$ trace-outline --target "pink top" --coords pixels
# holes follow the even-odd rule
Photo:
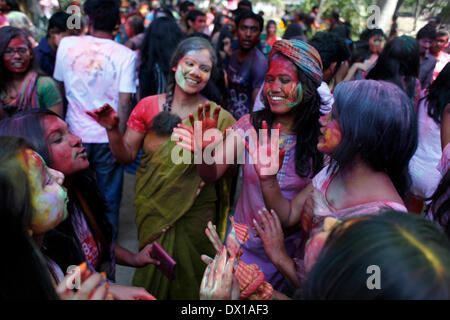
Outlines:
[[[378,214],[382,212],[382,209],[391,209],[404,212],[407,212],[406,207],[402,204],[390,201],[374,201],[338,210],[332,207],[332,205],[327,201],[326,196],[327,190],[336,173],[328,172],[329,165],[324,168],[314,177],[312,182],[314,189],[313,198],[314,196],[314,209],[313,228],[309,235],[309,240],[311,238],[323,229],[323,223],[326,217],[333,217],[341,221],[359,216]],[[323,246],[310,246],[306,245],[304,256],[301,251],[298,251],[294,259],[297,269],[297,275],[302,281],[305,277],[306,273],[304,257],[318,257],[319,252],[311,252],[315,250],[321,250]],[[312,265],[312,263],[308,261],[307,265]]]
[[[249,155],[247,149],[245,152],[245,164],[243,164],[242,190],[237,204],[234,216],[235,221],[253,227],[252,219],[256,217],[258,211],[265,206],[259,179],[253,164],[249,162]],[[282,166],[277,175],[277,179],[281,189],[282,194],[286,199],[291,200],[305,187],[310,183],[312,177],[304,178],[300,177],[296,174],[295,167],[295,155],[296,135],[282,134],[280,148],[287,148]],[[273,285],[276,290],[280,290],[283,282],[283,277],[272,263],[265,253],[261,240],[254,237],[254,232],[249,232],[250,238],[243,246],[243,253],[241,260],[249,264],[256,263],[264,273],[266,281]],[[301,235],[299,231],[285,238],[285,244],[288,255],[293,256],[301,240]],[[250,115],[248,114],[239,119],[233,126],[233,130],[242,129],[241,133],[243,133],[251,128]]]

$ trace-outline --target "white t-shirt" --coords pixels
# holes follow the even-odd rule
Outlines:
[[[89,36],[70,36],[62,39],[57,50],[56,63],[53,77],[59,81],[64,82],[66,97],[68,101],[66,120],[71,129],[72,133],[82,138],[84,143],[108,143],[106,130],[84,112],[88,110],[92,111],[108,103],[118,112],[119,93],[136,93],[135,72],[136,54],[126,47],[111,40]]]
[[[436,124],[434,120],[428,115],[428,99],[424,99],[420,101],[418,108],[418,146],[415,153],[409,163],[409,169],[412,181],[410,192],[422,198],[430,198],[438,186],[442,176],[437,167],[438,164],[442,156],[441,141],[441,130],[440,125]]]

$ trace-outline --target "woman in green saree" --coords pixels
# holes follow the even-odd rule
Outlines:
[[[200,92],[207,84],[216,61],[215,52],[208,41],[201,38],[193,37],[182,41],[175,51],[171,61],[172,74],[169,76],[167,93],[148,97],[141,100],[130,115],[127,123],[128,127],[123,138],[118,126],[119,119],[115,111],[107,105],[88,113],[100,124],[106,128],[112,153],[123,166],[134,161],[140,148],[144,151],[136,174],[135,203],[136,222],[138,230],[139,246],[143,247],[156,239],[177,263],[174,280],[170,281],[154,266],[137,269],[132,284],[144,287],[159,299],[198,299],[200,286],[205,266],[200,257],[202,253],[214,256],[215,251],[204,232],[208,221],[214,221],[222,238],[225,236],[231,179],[224,178],[217,183],[205,184],[198,174],[191,153],[185,153],[184,162],[182,160],[183,149],[175,144],[179,140],[170,138],[173,127],[179,123],[190,124],[189,114],[194,114],[194,120],[207,118],[203,130],[216,126],[222,132],[235,122],[234,118],[226,111],[203,97]]]

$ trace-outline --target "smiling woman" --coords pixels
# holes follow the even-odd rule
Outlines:
[[[56,287],[56,275],[53,261],[41,253],[44,235],[61,223],[67,216],[67,195],[62,185],[64,178],[61,172],[48,168],[42,158],[24,139],[10,136],[0,136],[0,193],[0,214],[2,221],[1,243],[9,243],[2,249],[2,257],[7,262],[0,264],[0,274],[4,275],[0,292],[0,300],[23,300],[92,299],[96,300],[105,298],[108,291],[107,287],[100,285],[104,278],[99,274],[93,274],[80,264],[82,290],[75,292],[67,288],[67,283],[73,282],[73,276],[69,275],[64,278],[61,285]]]
[[[132,112],[127,123],[128,127],[123,138],[118,128],[118,116],[111,107],[107,105],[89,114],[99,123],[107,129],[110,147],[117,160],[123,164],[132,163],[141,147],[144,153],[136,175],[136,187],[135,210],[139,241],[141,249],[157,236],[160,244],[177,262],[174,281],[170,281],[153,266],[136,270],[134,284],[146,287],[160,299],[198,299],[201,280],[205,267],[200,258],[200,254],[207,253],[213,256],[214,250],[203,231],[209,219],[221,225],[226,225],[226,215],[228,202],[229,182],[224,179],[215,184],[204,184],[192,164],[184,164],[176,165],[171,158],[172,150],[178,146],[170,137],[174,126],[182,121],[188,125],[190,113],[198,120],[204,112],[195,112],[200,104],[208,104],[205,111],[209,119],[209,112],[216,114],[215,124],[222,131],[233,124],[234,120],[230,114],[213,103],[208,102],[200,93],[209,81],[211,73],[216,64],[215,52],[208,40],[194,36],[181,42],[173,54],[170,65],[171,71],[168,77],[167,93],[147,97],[141,100]]]
[[[0,73],[3,75],[0,78],[0,119],[7,117],[23,110],[34,108],[40,108],[49,109],[62,116],[62,99],[58,88],[54,80],[50,77],[44,76],[35,71],[34,64],[34,55],[32,47],[27,35],[18,28],[6,26],[0,29]]]
[[[134,254],[114,243],[112,239],[112,228],[106,216],[105,200],[100,194],[95,178],[89,169],[89,162],[80,138],[71,134],[69,127],[59,116],[49,110],[33,109],[15,115],[0,122],[0,134],[23,137],[30,141],[42,156],[43,160],[39,158],[34,162],[28,161],[26,166],[31,168],[46,162],[52,168],[60,171],[67,176],[63,184],[67,188],[68,198],[68,218],[53,229],[46,233],[43,239],[43,253],[56,264],[55,270],[66,271],[71,266],[86,262],[86,269],[90,272],[104,272],[109,281],[115,281],[115,266],[116,262],[126,266],[139,267],[158,262],[151,258],[152,243],[145,247],[139,253]],[[62,196],[57,193],[49,193],[45,196],[36,197],[35,206],[42,212],[36,219],[36,226],[42,225],[42,221],[50,221],[50,217],[58,216],[54,211],[60,207],[56,201]],[[154,299],[151,295],[141,288],[111,284],[109,289],[117,299]],[[51,182],[47,175],[43,176],[35,175],[33,180],[32,189],[38,191],[45,186],[46,181]],[[56,277],[58,281],[62,281],[62,271]]]

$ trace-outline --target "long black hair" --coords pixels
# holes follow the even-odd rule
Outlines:
[[[170,61],[175,49],[184,36],[180,28],[174,19],[169,17],[161,17],[152,22],[150,26],[146,29],[144,39],[140,49],[141,61],[139,69],[140,98],[165,92],[167,87],[167,77],[170,72]]]
[[[45,235],[42,249],[44,253],[58,264],[64,272],[68,266],[79,264],[85,260],[82,248],[75,233],[72,220],[76,210],[82,209],[82,205],[78,202],[77,191],[85,200],[93,215],[95,222],[102,233],[102,237],[105,241],[102,245],[102,254],[99,269],[108,273],[108,277],[114,281],[114,276],[113,271],[107,268],[108,261],[111,261],[112,231],[112,227],[109,222],[106,215],[107,210],[104,199],[99,190],[93,172],[89,169],[80,172],[74,175],[73,180],[68,190],[68,194],[69,198],[68,207],[69,218],[62,222],[54,229],[50,231]],[[49,144],[45,139],[45,126],[44,119],[48,116],[54,116],[64,120],[52,111],[45,109],[32,109],[16,114],[9,118],[3,119],[0,123],[0,134],[25,138],[32,144],[37,153],[41,155],[48,166],[52,168],[53,156],[50,152]],[[91,229],[95,240],[100,241],[96,234],[90,221],[86,219],[87,223]]]
[[[292,111],[295,115],[292,129],[296,134],[295,159],[297,176],[305,177],[312,176],[318,173],[323,168],[323,154],[317,149],[318,139],[320,132],[319,118],[322,115],[320,111],[321,99],[317,91],[318,84],[306,76],[301,70],[297,68],[298,77],[303,93],[303,98],[300,103],[292,107]],[[262,121],[266,121],[270,129],[276,116],[272,112],[267,97],[263,93],[263,99],[265,108],[252,114],[251,120],[254,127],[257,131],[262,128]],[[274,57],[281,56],[276,54]]]
[[[380,55],[375,66],[368,72],[366,79],[381,80],[388,81],[394,83],[404,90],[410,98],[415,98],[416,80],[419,74],[420,62],[420,56],[418,43],[414,38],[404,35],[403,36],[397,37],[387,43]]]
[[[440,124],[442,119],[442,113],[446,105],[450,103],[450,61],[439,74],[435,80],[430,86],[426,98],[428,101],[428,115],[438,124]]]
[[[317,262],[307,276],[303,288],[303,299],[309,299],[334,300],[338,299],[355,300],[397,300],[450,299],[450,241],[433,223],[420,216],[408,213],[392,211],[388,211],[375,215],[358,217],[344,221],[333,229],[319,255]],[[379,288],[370,288],[369,284],[377,284],[371,278],[376,279],[377,271],[381,281]]]
[[[374,170],[387,173],[400,196],[404,196],[409,188],[411,181],[408,169],[409,162],[417,147],[418,141],[417,117],[412,102],[402,90],[396,85],[386,81],[364,80],[358,80],[338,83],[334,91],[334,107],[338,114],[342,136],[342,140],[331,156],[334,161],[333,170],[350,168],[358,157]]]
[[[0,240],[4,245],[2,251],[3,262],[0,266],[1,283],[0,300],[53,300],[58,299],[48,268],[43,257],[34,241],[28,233],[28,228],[35,209],[32,204],[30,185],[27,175],[17,158],[18,154],[25,149],[34,149],[31,145],[22,138],[7,136],[0,136],[0,193],[0,211],[2,231],[0,233]]]

